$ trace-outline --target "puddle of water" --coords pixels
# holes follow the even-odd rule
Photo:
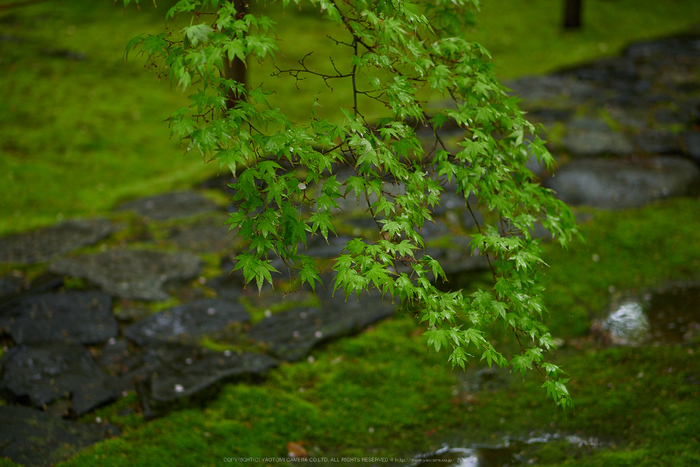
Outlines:
[[[516,458],[516,453],[520,451],[513,445],[498,447],[453,448],[445,447],[433,453],[424,456],[413,466],[434,465],[438,460],[440,465],[446,465],[460,467],[500,467],[519,464],[523,463]]]
[[[564,436],[557,434],[546,434],[538,436],[532,436],[526,439],[514,440],[506,439],[503,444],[496,446],[475,446],[468,448],[454,448],[446,446],[433,453],[427,454],[420,457],[420,461],[412,466],[422,466],[433,465],[437,462],[441,465],[460,467],[502,467],[524,465],[528,464],[529,459],[526,453],[529,446],[545,444],[554,440],[564,439],[571,445],[578,448],[595,448],[601,446],[601,442],[595,438],[584,438],[574,435]]]
[[[610,333],[614,343],[630,345],[639,345],[653,343],[675,343],[686,342],[697,339],[700,335],[700,285],[669,288],[658,292],[647,294],[640,298],[629,299],[623,303],[612,312],[603,323],[603,328]]]

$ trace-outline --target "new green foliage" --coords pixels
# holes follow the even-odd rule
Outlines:
[[[295,69],[277,69],[276,75],[299,81],[308,76],[321,77],[327,86],[349,87],[351,99],[342,109],[343,120],[326,119],[317,109],[323,106],[320,93],[309,105],[310,118],[304,122],[290,120],[284,111],[269,104],[270,93],[262,84],[249,89],[224,75],[225,63],[233,59],[273,60],[279,49],[272,20],[264,16],[238,12],[233,3],[214,0],[181,0],[167,11],[167,19],[188,24],[162,34],[136,37],[126,48],[144,54],[150,66],[160,66],[180,89],[191,91],[189,107],[180,108],[169,117],[172,133],[190,150],[196,149],[204,160],[215,160],[234,174],[235,210],[228,222],[246,242],[236,261],[247,281],[272,282],[273,259],[279,257],[302,284],[320,282],[320,268],[301,248],[310,236],[332,234],[337,199],[350,196],[366,204],[367,214],[375,219],[380,241],[354,239],[334,262],[335,288],[348,296],[373,287],[387,293],[426,322],[428,344],[437,350],[448,349],[451,365],[463,367],[471,356],[524,372],[534,368],[541,373],[548,396],[565,409],[572,404],[560,369],[543,360],[554,341],[542,321],[547,312],[542,300],[539,271],[542,266],[537,241],[530,236],[533,224],[540,221],[565,247],[576,233],[574,218],[568,208],[538,184],[524,164],[532,157],[551,166],[552,159],[536,131],[494,75],[488,51],[465,37],[467,13],[479,2],[463,0],[429,2],[320,0],[311,2],[339,31],[329,40],[346,49],[350,61],[330,60],[329,72],[307,67],[303,57]],[[421,230],[438,204],[447,184],[455,184],[466,200],[477,199],[480,210],[493,222],[480,224],[471,244],[474,254],[486,255],[493,274],[492,288],[468,294],[460,290],[440,291],[433,283],[446,279],[438,261],[425,254]],[[485,337],[500,325],[516,335],[521,353],[507,358]],[[458,150],[450,150],[438,132],[449,121],[466,131]],[[428,114],[423,100],[428,93],[447,102],[441,109]],[[425,148],[415,134],[420,125],[430,129],[434,141]],[[385,111],[382,115],[369,114],[378,102]]]

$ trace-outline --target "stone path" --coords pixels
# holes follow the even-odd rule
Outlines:
[[[79,424],[70,420],[117,400],[126,391],[137,390],[146,419],[165,414],[179,399],[206,397],[221,384],[260,377],[283,361],[294,362],[308,357],[319,345],[357,332],[394,314],[394,306],[375,294],[363,294],[359,302],[320,290],[315,296],[307,290],[289,294],[265,286],[262,293],[244,288],[240,270],[230,274],[238,241],[225,232],[226,210],[204,196],[202,190],[219,190],[231,196],[226,176],[206,180],[197,190],[164,194],[124,203],[117,210],[130,212],[133,219],[122,225],[106,219],[72,220],[44,229],[0,238],[0,263],[12,265],[13,273],[0,277],[0,329],[7,348],[0,362],[0,395],[12,404],[0,406],[0,445],[3,454],[26,465],[48,465],[107,436],[119,435],[115,427]],[[533,120],[542,123],[554,137],[549,146],[560,166],[555,177],[533,164],[531,169],[566,202],[610,209],[637,207],[671,196],[698,196],[700,176],[700,35],[645,42],[631,46],[623,55],[541,77],[526,77],[508,84],[525,98],[523,105]],[[487,267],[482,257],[465,255],[475,223],[464,207],[464,199],[449,191],[435,214],[436,224],[425,225],[426,253],[440,260],[445,270],[455,274]],[[341,205],[339,238],[309,240],[308,254],[328,259],[340,253],[348,239],[375,230],[353,198]],[[459,128],[446,128],[451,136],[458,136]],[[216,341],[216,351],[202,344]],[[154,302],[159,303],[158,312],[151,311]],[[535,234],[547,237],[542,228]]]

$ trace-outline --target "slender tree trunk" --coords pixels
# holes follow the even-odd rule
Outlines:
[[[232,61],[224,60],[224,74],[225,78],[234,80],[237,82],[242,84],[247,88],[247,67],[246,63],[236,56]],[[248,0],[233,0],[235,8],[239,17],[243,17],[248,11]],[[242,97],[232,89],[229,93],[226,103],[228,109],[232,109]]]
[[[583,0],[565,0],[564,28],[567,30],[577,29],[581,28],[582,24],[582,4]]]

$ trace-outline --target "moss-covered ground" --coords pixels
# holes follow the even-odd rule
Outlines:
[[[589,211],[591,219],[581,225],[586,241],[563,251],[554,245],[545,245],[547,301],[552,332],[565,343],[551,358],[571,375],[570,388],[576,407],[566,415],[545,400],[538,378],[503,374],[498,383],[476,392],[470,383],[479,366],[452,373],[444,355],[428,352],[419,327],[410,316],[399,316],[379,324],[356,337],[344,339],[317,350],[310,361],[279,367],[265,381],[223,385],[209,400],[194,402],[154,421],[145,422],[134,393],[80,420],[92,424],[97,418],[122,427],[123,435],[100,443],[70,459],[65,465],[87,466],[100,465],[222,465],[227,457],[286,457],[288,442],[297,442],[314,457],[408,457],[439,448],[443,442],[458,439],[470,444],[499,445],[504,439],[556,433],[597,438],[599,447],[574,446],[562,438],[522,448],[539,465],[686,466],[700,465],[700,365],[695,344],[639,348],[603,347],[589,335],[591,318],[604,314],[612,291],[643,290],[671,282],[700,279],[700,200],[671,200],[640,209],[612,213]],[[85,0],[61,4],[50,2],[0,11],[3,37],[18,38],[0,41],[0,162],[0,233],[19,231],[74,216],[106,214],[119,200],[192,185],[216,171],[168,140],[168,131],[162,120],[186,98],[144,70],[139,59],[122,63],[123,49],[130,36],[160,29],[163,9],[143,3],[141,12]],[[475,36],[494,53],[502,77],[544,72],[580,61],[618,52],[625,43],[681,30],[700,18],[700,3],[693,1],[586,1],[586,28],[580,33],[559,33],[560,11],[546,0],[484,2]],[[278,22],[286,22],[289,45],[306,51],[325,33],[311,14],[288,11],[284,17],[267,7]],[[265,81],[302,116],[308,106],[308,93],[293,91],[256,64],[251,64],[252,78]],[[70,60],[64,51],[84,52],[84,60]],[[132,221],[127,235],[138,236],[140,227]]]

